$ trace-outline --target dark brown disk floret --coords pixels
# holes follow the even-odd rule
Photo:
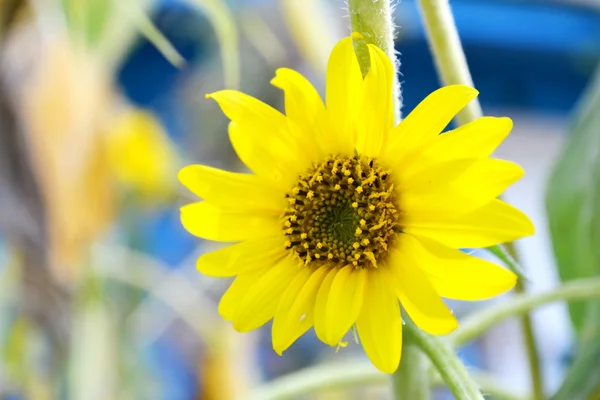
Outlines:
[[[388,247],[400,230],[398,222],[399,212],[396,205],[396,194],[388,172],[382,169],[374,159],[368,159],[360,156],[348,157],[333,156],[299,176],[296,186],[287,196],[289,204],[283,217],[284,230],[287,237],[286,246],[303,264],[317,267],[324,264],[334,265],[340,268],[352,264],[358,268],[377,267],[388,251]]]

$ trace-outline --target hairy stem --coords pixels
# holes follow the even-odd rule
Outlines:
[[[485,400],[479,389],[479,385],[472,378],[454,350],[447,342],[440,338],[428,334],[422,331],[413,324],[412,321],[407,321],[404,327],[413,337],[415,342],[429,358],[457,400]]]
[[[430,382],[430,378],[428,374],[431,365],[415,341],[413,334],[407,329],[403,329],[403,342],[401,362],[399,368],[392,376],[392,386],[395,399],[410,400],[414,399],[421,400],[427,400],[431,398]]]
[[[370,65],[368,49],[366,44],[374,44],[387,54],[391,61],[394,67],[395,75],[392,92],[395,103],[394,111],[396,124],[401,120],[401,108],[402,104],[400,86],[397,75],[400,63],[395,54],[394,41],[394,24],[392,14],[393,8],[391,4],[391,0],[348,0],[348,9],[352,31],[360,33],[365,39],[355,39],[355,44],[357,56],[362,71],[364,76],[368,72]]]

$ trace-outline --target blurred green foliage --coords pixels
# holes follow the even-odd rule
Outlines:
[[[581,103],[562,154],[556,164],[548,186],[546,201],[549,225],[559,276],[562,281],[600,276],[600,112],[600,71],[598,71]],[[569,313],[578,337],[577,356],[562,386],[552,399],[556,400],[592,400],[590,396],[600,388],[600,364],[597,359],[600,355],[600,301],[594,301],[569,303]]]

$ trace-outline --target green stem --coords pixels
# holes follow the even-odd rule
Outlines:
[[[335,365],[324,365],[313,367],[285,376],[256,389],[252,394],[251,399],[272,400],[292,399],[299,396],[325,389],[344,388],[373,384],[384,384],[390,376],[380,372],[369,362],[355,362]],[[449,336],[449,342],[456,348],[477,337],[505,319],[525,313],[533,309],[555,301],[580,301],[595,298],[600,298],[600,278],[571,281],[551,291],[527,295],[518,295],[504,302],[485,309],[467,318],[455,332]],[[501,385],[491,377],[472,371],[471,375],[474,381],[481,385],[483,391],[498,398],[509,400],[517,400],[521,397],[506,390],[506,385]],[[427,336],[412,325],[407,325],[405,331],[418,332],[422,335]],[[448,351],[447,346],[442,339],[428,338],[434,340]],[[434,375],[433,380],[433,385],[439,385],[440,381]],[[436,342],[434,351],[440,350]],[[414,340],[421,340],[417,336]]]
[[[415,342],[429,358],[457,400],[485,400],[479,389],[479,385],[475,383],[451,346],[441,338],[429,335],[418,328],[409,320],[407,320],[403,330],[409,332],[413,337]]]
[[[403,336],[402,356],[400,365],[397,371],[392,375],[392,386],[395,399],[410,400],[414,399],[423,400],[427,400],[431,398],[430,381],[428,372],[430,364],[426,357],[415,342],[413,334],[408,329],[403,329]]]
[[[253,390],[245,400],[290,400],[313,393],[321,392],[327,390],[347,390],[351,388],[369,385],[385,385],[390,376],[379,371],[369,361],[352,361],[350,362],[328,364],[310,367],[276,379]],[[481,385],[484,391],[495,398],[506,400],[528,400],[528,396],[523,396],[507,389],[507,385],[500,382],[492,375],[478,371],[471,371],[471,375],[476,382]],[[443,386],[444,382],[438,374],[427,373],[431,379],[433,386]]]
[[[540,363],[539,356],[531,315],[528,313],[524,313],[521,317],[521,323],[522,331],[530,367],[530,377],[532,385],[533,397],[534,400],[543,400],[544,398],[543,375]],[[524,281],[518,278],[515,288],[516,293],[521,294],[526,294],[526,286]]]
[[[587,300],[593,298],[600,298],[600,278],[594,278],[592,279],[586,279],[574,280],[564,284],[559,287],[549,291],[533,294],[523,294],[517,295],[501,303],[496,304],[481,311],[473,314],[462,321],[458,329],[448,337],[454,346],[458,347],[479,336],[497,324],[508,318],[524,314],[540,306],[557,301],[578,301]]]
[[[395,103],[394,111],[395,115],[395,121],[399,123],[401,116],[401,95],[399,82],[397,78],[397,73],[400,63],[395,54],[394,41],[394,26],[392,12],[391,0],[348,0],[348,9],[352,31],[360,33],[365,38],[361,40],[355,40],[356,51],[358,60],[364,76],[368,72],[370,65],[369,53],[366,44],[374,44],[387,54],[394,67],[395,77],[393,81],[393,96]]]
[[[532,383],[533,399],[536,400],[544,400],[544,390],[542,368],[541,370],[538,347],[535,338],[532,319],[530,313],[524,313],[521,317],[521,326],[529,363],[531,385]],[[515,288],[515,292],[522,295],[527,293],[526,284],[525,280],[518,278]],[[518,260],[518,254],[515,246],[513,242],[505,244],[506,251],[514,260]]]
[[[498,259],[504,263],[507,268],[517,275],[519,280],[528,281],[529,279],[526,275],[522,268],[508,251],[506,247],[502,245],[496,245],[487,248],[488,251],[495,255]]]
[[[445,85],[461,84],[473,87],[473,83],[448,0],[419,0],[420,7],[429,42],[435,62],[438,73]],[[522,316],[521,323],[529,360],[532,385],[534,390],[534,400],[543,400],[543,382],[536,343],[530,316],[526,314]],[[474,100],[459,113],[456,118],[460,125],[471,122],[483,115],[481,107],[478,101]],[[516,287],[517,293],[525,293],[525,284],[520,278]],[[511,243],[506,247],[512,251],[513,258],[518,260]]]
[[[423,18],[428,40],[438,73],[444,85],[460,84],[474,87],[474,86],[449,4],[447,0],[419,0],[420,9]],[[474,100],[459,113],[456,118],[460,125],[470,122],[482,116],[482,110],[478,101]]]

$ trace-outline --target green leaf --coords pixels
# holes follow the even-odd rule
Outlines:
[[[600,275],[600,191],[600,112],[600,72],[581,105],[562,155],[556,164],[547,189],[547,209],[549,226],[560,278],[563,282],[575,279]],[[568,307],[574,326],[579,333],[582,329],[588,303],[574,303]],[[597,319],[600,324],[600,314]]]
[[[549,183],[546,200],[549,226],[560,279],[564,282],[576,279],[600,276],[600,112],[600,71],[598,71],[578,110],[564,150],[556,164]],[[553,399],[558,400],[567,400],[588,399],[591,394],[600,388],[600,368],[597,362],[600,351],[600,301],[569,303],[569,313],[579,339],[577,356],[562,386]]]
[[[588,330],[583,330],[582,335],[580,349],[578,354],[567,374],[563,383],[556,394],[552,398],[552,400],[595,400],[600,399],[600,364],[597,359],[600,359],[600,324],[595,324]],[[588,311],[593,312],[597,315],[600,311],[597,307],[593,307]]]

